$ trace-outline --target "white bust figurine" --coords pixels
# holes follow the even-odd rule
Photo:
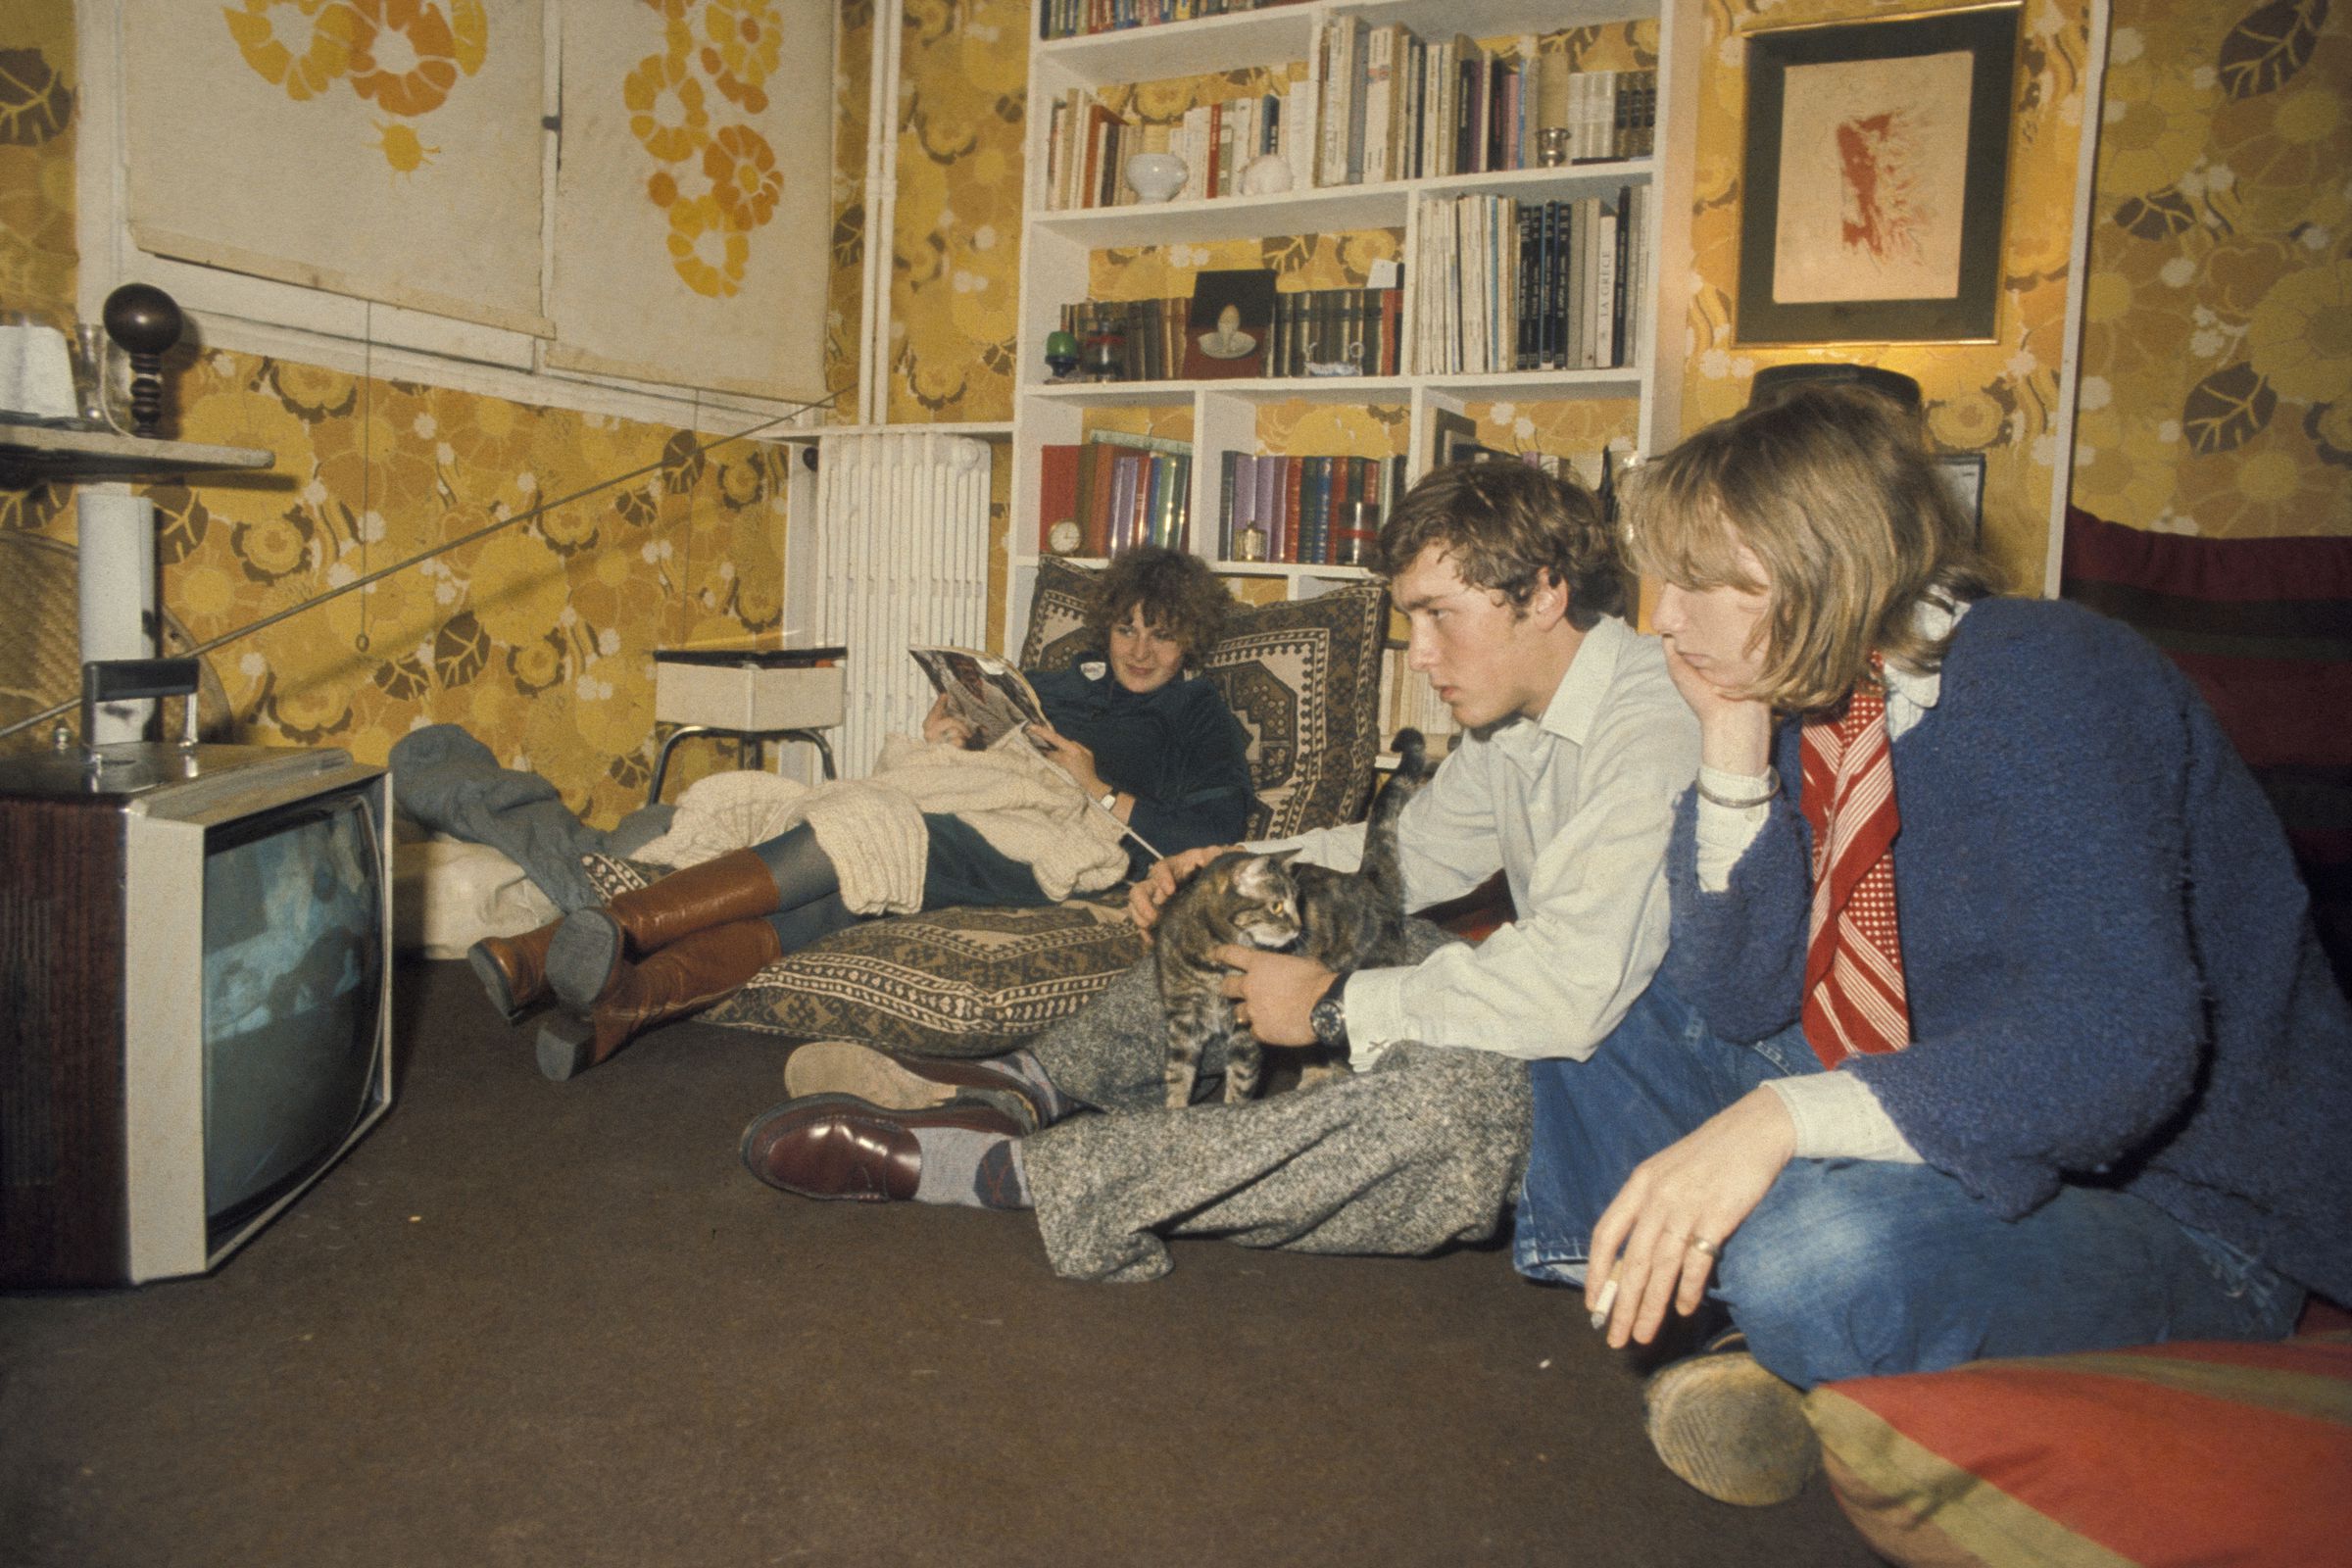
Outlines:
[[[1220,310],[1214,331],[1201,334],[1196,340],[1203,355],[1216,360],[1236,360],[1247,356],[1255,349],[1257,341],[1253,335],[1241,330],[1241,313],[1238,305],[1228,303]]]

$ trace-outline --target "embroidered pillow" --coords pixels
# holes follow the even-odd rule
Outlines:
[[[1388,620],[1385,589],[1369,583],[1346,585],[1312,599],[1238,608],[1202,666],[1250,736],[1249,760],[1256,802],[1246,833],[1251,839],[1274,838],[1355,820],[1367,803],[1380,745],[1379,709],[1380,654]],[[1093,571],[1051,560],[1040,564],[1019,662],[1023,667],[1063,668],[1092,643],[1083,621]]]

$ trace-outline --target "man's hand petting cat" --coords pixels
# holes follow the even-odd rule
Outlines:
[[[1310,1012],[1336,979],[1335,973],[1313,959],[1227,944],[1211,950],[1211,959],[1237,972],[1225,975],[1223,995],[1238,1002],[1236,1016],[1264,1045],[1291,1047],[1312,1045],[1316,1039]]]
[[[1136,927],[1149,941],[1152,928],[1157,921],[1161,907],[1181,884],[1211,859],[1237,846],[1225,845],[1204,847],[1181,852],[1156,862],[1145,878],[1133,885],[1130,892],[1129,912]]]

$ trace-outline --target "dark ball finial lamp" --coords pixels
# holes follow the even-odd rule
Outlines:
[[[104,302],[102,318],[108,334],[127,354],[132,373],[130,392],[135,436],[159,437],[162,409],[161,357],[179,341],[183,325],[182,313],[169,294],[152,284],[127,283],[114,290]]]

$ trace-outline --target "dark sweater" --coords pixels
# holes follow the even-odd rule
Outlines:
[[[1918,1152],[2007,1217],[2030,1211],[2065,1183],[2121,1187],[2339,1301],[2352,1296],[2352,1015],[2315,941],[2303,889],[2276,815],[2202,701],[2173,664],[2129,629],[2069,604],[1990,599],[1967,612],[1943,666],[1939,703],[1891,748],[1903,827],[1891,853],[1914,1043],[1901,1053],[1850,1061]],[[1719,895],[1699,891],[1694,870],[1694,799],[1684,797],[1669,854],[1674,932],[1664,971],[1725,1039],[1756,1041],[1797,1020],[1804,959],[1810,837],[1795,805],[1801,775],[1796,725],[1782,726],[1775,761],[1788,787]]]
[[[1149,693],[1136,694],[1119,685],[1101,655],[1092,655],[1063,670],[1031,673],[1030,678],[1054,728],[1094,752],[1097,769],[1105,783],[1136,798],[1128,825],[1163,854],[1241,840],[1253,799],[1247,760],[1248,737],[1211,681],[1183,675]],[[1150,866],[1151,856],[1130,844],[1137,874]],[[1102,674],[1091,679],[1085,671],[1100,668]]]

